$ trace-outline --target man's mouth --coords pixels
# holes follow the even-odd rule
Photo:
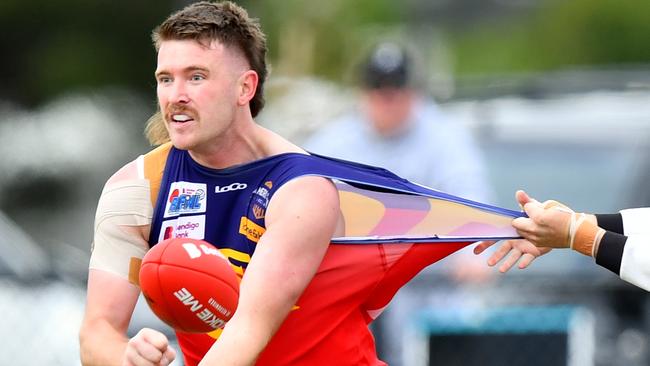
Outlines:
[[[171,120],[174,122],[182,123],[186,122],[194,120],[193,119],[193,118],[185,114],[174,114],[171,116]]]

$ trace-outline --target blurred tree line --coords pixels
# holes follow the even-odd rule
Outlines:
[[[153,69],[155,65],[155,55],[150,43],[149,35],[152,29],[172,8],[172,1],[166,0],[149,1],[69,0],[46,1],[1,0],[0,5],[0,46],[4,54],[0,61],[0,100],[9,100],[27,107],[34,107],[65,92],[91,90],[97,88],[124,86],[149,93],[153,87]]]
[[[499,24],[481,22],[467,30],[452,35],[457,71],[461,73],[492,73],[553,70],[570,67],[585,67],[594,66],[603,67],[642,64],[650,63],[650,1],[642,0],[619,1],[615,0],[553,0],[541,2],[539,8],[535,11]]]
[[[453,72],[458,75],[548,70],[595,65],[642,64],[650,62],[650,2],[646,0],[529,0],[525,1],[479,0],[434,1],[428,0],[333,0],[318,2],[303,0],[238,0],[253,16],[259,18],[268,36],[273,75],[300,75],[311,74],[337,81],[344,80],[345,71],[371,40],[383,34],[397,30],[423,40],[425,48],[443,39],[452,57]],[[26,107],[34,107],[65,92],[90,90],[108,87],[125,87],[151,98],[153,106],[155,54],[150,41],[150,31],[172,11],[190,2],[175,0],[139,1],[77,0],[37,1],[1,0],[0,5],[0,44],[4,55],[0,60],[0,100],[7,100]]]

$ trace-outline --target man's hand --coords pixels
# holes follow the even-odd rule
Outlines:
[[[531,198],[523,191],[517,191],[516,196],[517,200],[529,217],[521,217],[513,220],[512,224],[519,234],[538,247],[565,248],[570,247],[571,237],[571,224],[573,212],[567,207],[555,201],[548,201],[541,203]]]
[[[529,241],[521,239],[504,240],[501,245],[490,257],[487,262],[489,266],[494,266],[502,260],[506,258],[499,268],[500,272],[504,273],[511,269],[514,265],[518,263],[518,268],[522,269],[526,268],[538,257],[551,251],[551,248],[538,248]],[[480,254],[488,248],[496,243],[496,241],[481,241],[474,249],[475,254]]]
[[[570,248],[588,256],[595,257],[598,249],[599,243],[605,231],[597,226],[597,220],[594,215],[575,212],[566,206],[556,201],[548,201],[541,203],[531,198],[523,191],[517,191],[516,196],[517,200],[529,217],[523,217],[513,220],[512,224],[519,234],[538,247],[563,248]]]
[[[176,353],[174,349],[169,346],[169,341],[165,335],[153,329],[143,328],[132,338],[128,342],[125,353],[123,365],[126,366],[167,366],[175,359]]]

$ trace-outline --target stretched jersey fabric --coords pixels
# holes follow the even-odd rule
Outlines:
[[[145,156],[145,171],[152,188],[152,199],[156,202],[151,227],[150,246],[171,237],[188,237],[207,240],[227,256],[236,272],[243,277],[259,239],[265,232],[265,213],[269,202],[280,187],[290,180],[309,175],[323,176],[332,179],[338,188],[345,228],[344,236],[334,238],[317,272],[276,334],[258,360],[257,365],[385,365],[377,357],[373,338],[367,326],[385,307],[398,289],[425,267],[475,241],[488,238],[498,239],[517,237],[509,222],[521,214],[448,195],[409,182],[383,169],[314,155],[287,153],[224,169],[210,169],[197,164],[186,151],[178,150],[166,144]],[[209,334],[176,333],[187,364],[196,366],[221,332],[217,331]]]

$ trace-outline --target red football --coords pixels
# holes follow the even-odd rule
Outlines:
[[[239,279],[227,259],[212,245],[202,240],[182,238],[172,238],[157,244],[144,255],[139,276],[140,286],[144,296],[153,312],[162,320],[176,330],[197,333],[206,333],[223,327],[236,310],[239,293]]]

